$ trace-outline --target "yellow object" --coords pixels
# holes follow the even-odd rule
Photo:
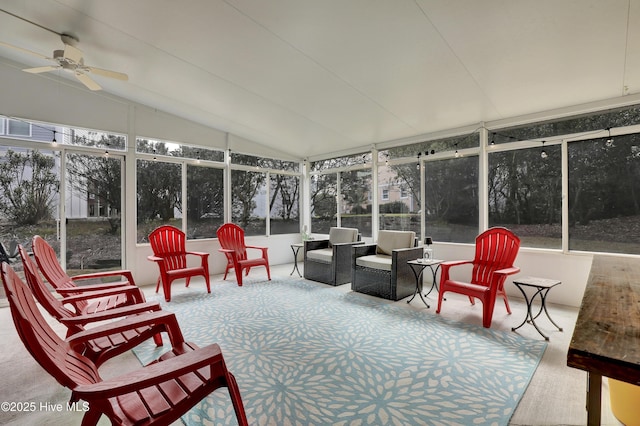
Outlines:
[[[640,425],[640,387],[632,384],[608,378],[609,386],[611,407],[614,415],[620,422],[627,426],[636,426]]]

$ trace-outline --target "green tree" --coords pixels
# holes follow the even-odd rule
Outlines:
[[[232,215],[234,220],[243,228],[247,228],[253,212],[256,207],[255,197],[259,189],[264,186],[266,179],[266,173],[235,170],[233,170],[231,175],[232,177]]]
[[[330,219],[336,215],[337,211],[336,197],[337,195],[337,173],[331,173],[313,176],[313,182],[311,186],[311,216],[326,219]],[[317,233],[321,231],[313,231]]]
[[[73,190],[83,195],[88,199],[92,195],[99,199],[102,205],[106,205],[107,214],[110,226],[109,234],[117,235],[120,226],[121,198],[121,164],[119,160],[104,156],[94,156],[79,154],[69,154],[67,158],[67,172],[71,177],[70,181]],[[111,135],[107,136],[103,134],[100,140],[96,142],[96,146],[119,146],[122,137]]]
[[[0,209],[7,217],[19,225],[32,225],[52,218],[54,203],[59,186],[59,181],[54,170],[56,163],[54,156],[42,154],[39,150],[30,150],[24,153],[19,153],[12,150],[8,150],[3,161],[0,165],[0,187],[2,191],[2,201]]]
[[[175,217],[175,210],[182,211],[181,187],[181,165],[167,162],[152,160],[137,160],[137,220],[139,224],[160,218],[164,223]],[[157,143],[142,139],[137,139],[137,151],[152,153],[159,155],[173,155],[173,152],[169,152],[169,147],[163,142]]]
[[[296,176],[290,176],[278,174],[271,174],[271,189],[270,212],[276,205],[278,209],[277,215],[281,217],[284,220],[290,220],[293,213],[297,219],[298,209],[299,178]]]
[[[207,167],[187,165],[187,218],[191,221],[199,221],[203,215],[211,215],[216,218],[222,218],[224,214],[224,201],[223,170]]]

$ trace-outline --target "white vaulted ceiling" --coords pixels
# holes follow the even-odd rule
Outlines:
[[[105,91],[246,138],[300,158],[314,156],[467,125],[640,93],[640,0],[268,0],[105,0],[2,0],[0,8],[0,41],[48,55],[62,46],[58,36],[23,19],[57,32],[77,36],[87,64],[129,74],[127,82],[94,77]],[[49,64],[43,60],[0,45],[0,57],[33,67]]]

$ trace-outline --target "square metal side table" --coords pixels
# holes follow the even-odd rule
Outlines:
[[[549,279],[526,276],[525,277],[514,279],[513,283],[522,293],[527,304],[527,315],[521,324],[511,330],[515,331],[521,327],[527,322],[531,323],[545,340],[549,342],[549,337],[542,333],[535,321],[539,317],[543,310],[550,321],[560,331],[564,331],[551,319],[546,306],[546,298],[550,289],[561,284],[561,281]],[[533,316],[532,309],[532,305],[534,300],[539,294],[541,301],[540,307],[537,313]],[[536,290],[530,298],[525,291],[524,287],[529,287]]]
[[[298,254],[300,250],[300,249],[304,247],[304,243],[295,243],[290,245],[293,253],[294,258],[294,262],[293,269],[290,274],[290,277],[294,272],[298,272],[299,277],[303,277],[298,267]]]
[[[412,268],[416,281],[416,289],[412,297],[406,302],[409,303],[418,295],[425,305],[430,308],[429,304],[427,303],[422,294],[423,289],[422,280],[424,269],[429,266],[432,274],[432,282],[430,290],[425,296],[426,297],[435,287],[437,291],[436,274],[443,260],[433,259],[421,259],[411,260],[406,263]]]

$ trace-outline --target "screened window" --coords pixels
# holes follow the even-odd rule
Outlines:
[[[224,169],[187,164],[187,234],[189,239],[212,238],[216,237],[216,231],[224,222]]]
[[[266,173],[240,170],[231,170],[232,184],[232,221],[240,226],[244,229],[246,235],[266,235],[267,193]]]
[[[437,153],[446,152],[452,152],[458,149],[479,147],[479,134],[476,132],[470,134],[447,138],[426,141],[387,149],[379,152],[379,161],[386,161],[399,158],[418,158],[418,154],[422,158],[426,158]]]
[[[125,136],[90,130],[74,128],[67,129],[63,129],[61,133],[57,131],[56,140],[68,144],[89,147],[93,147],[103,149],[107,152],[110,150],[119,151],[124,151],[126,148],[126,138]]]
[[[378,183],[384,187],[379,205],[379,229],[413,231],[419,234],[420,230],[420,171],[415,162],[405,164],[395,165],[379,165],[378,170]]]
[[[261,167],[260,168],[286,171],[299,171],[299,164],[291,161],[274,159],[243,154],[232,153],[231,160],[233,164]]]
[[[640,254],[640,133],[614,137],[609,143],[607,138],[574,142],[568,144],[569,184],[569,249],[583,251]]]
[[[121,231],[123,218],[121,214],[122,198],[122,167],[123,161],[121,157],[98,154],[90,154],[66,152],[66,230],[67,235],[66,258],[67,271],[78,274],[93,270],[120,269],[122,265],[122,235]]]
[[[478,203],[478,176],[479,160],[477,156],[468,156],[459,158],[426,162],[425,167],[425,183],[426,233],[436,241],[463,243],[473,243],[478,233],[479,226]]]
[[[339,157],[318,161],[311,163],[311,171],[320,171],[359,165],[370,163],[372,158],[371,153],[362,153],[364,154],[359,154]]]
[[[18,243],[30,242],[36,232],[52,244],[55,251],[59,253],[58,224],[56,220],[58,216],[60,199],[59,193],[60,181],[60,158],[57,152],[42,150],[34,150],[16,146],[0,146],[0,216],[2,220],[3,237],[2,241],[11,256]],[[18,261],[11,265],[17,271],[22,271],[22,263]],[[0,297],[5,297],[4,287],[0,286]]]
[[[540,139],[577,133],[595,131],[610,128],[623,127],[638,124],[640,124],[640,104],[630,107],[618,108],[600,112],[548,121],[535,123],[522,126],[513,127],[492,131],[489,136],[490,144],[499,144],[517,141]]]
[[[285,175],[272,173],[270,176],[270,201],[269,205],[270,217],[270,234],[300,233],[299,201],[300,185],[300,178],[296,176]]]
[[[489,226],[503,226],[510,229],[521,238],[521,246],[561,249],[562,245],[561,209],[561,145],[544,147],[544,157],[542,154],[543,148],[532,148],[493,153],[489,155],[488,195],[489,217]]]
[[[337,173],[331,173],[327,174],[318,174],[311,177],[310,193],[311,207],[311,232],[328,234],[331,226],[337,226]]]
[[[372,207],[368,195],[371,190],[371,169],[359,170],[340,172],[341,183],[340,188],[342,194],[341,201],[339,208],[340,214],[340,226],[353,228],[357,228],[364,238],[372,235],[371,217]]]
[[[157,156],[169,156],[179,158],[186,158],[200,160],[216,161],[220,162],[224,161],[224,155],[223,151],[185,145],[178,143],[151,139],[137,138],[136,143],[136,152],[141,153],[153,154]]]
[[[181,222],[182,214],[181,165],[167,162],[139,159],[137,163],[137,216],[138,232],[137,243],[147,242],[149,233],[158,226],[165,224],[170,224],[182,229]]]

